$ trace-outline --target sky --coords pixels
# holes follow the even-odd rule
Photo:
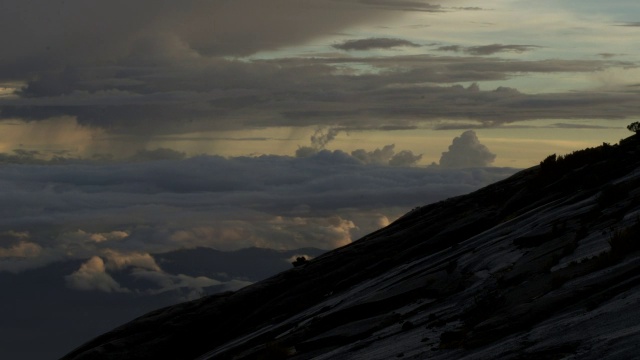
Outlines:
[[[191,155],[210,154],[225,156],[292,155],[318,129],[339,131],[329,149],[352,151],[361,148],[372,150],[393,143],[422,156],[420,165],[436,162],[452,138],[465,130],[474,129],[486,145],[498,153],[494,166],[529,167],[547,153],[562,153],[605,141],[614,142],[625,136],[624,126],[638,113],[637,97],[640,74],[637,64],[638,9],[632,1],[537,1],[497,0],[490,3],[462,0],[427,2],[416,0],[298,0],[180,1],[93,1],[3,0],[0,4],[0,151],[9,153],[16,149],[38,151],[42,157],[60,155],[85,158],[98,155],[125,157],[142,150],[168,148]]]
[[[228,251],[253,246],[280,249],[311,247],[330,249],[345,245],[391,222],[414,207],[472,191],[538,163],[552,153],[563,154],[605,142],[614,143],[629,135],[625,125],[637,120],[640,109],[640,9],[633,1],[557,0],[521,1],[421,0],[200,0],[164,1],[0,0],[0,272],[18,273],[67,259],[85,261],[65,278],[68,288],[118,293],[124,289],[109,273],[114,269],[131,268],[161,274],[163,270],[153,259],[152,253],[204,246]]]

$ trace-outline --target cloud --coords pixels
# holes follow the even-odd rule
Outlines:
[[[164,148],[159,148],[152,150],[147,150],[145,149],[137,151],[137,152],[127,160],[131,161],[147,161],[170,160],[180,160],[185,158],[187,154],[172,149]]]
[[[65,233],[65,237],[67,241],[74,243],[99,243],[113,241],[120,241],[128,237],[129,233],[122,231],[115,231],[103,233],[89,233],[80,229],[73,232]]]
[[[110,270],[123,270],[130,267],[133,267],[137,269],[144,269],[152,271],[162,271],[155,260],[150,254],[146,253],[132,252],[134,253],[122,253],[109,249],[108,249],[103,252],[104,256],[107,260],[107,268]]]
[[[158,51],[158,45],[168,41],[176,41],[195,54],[216,55],[247,55],[255,52],[303,42],[320,35],[365,22],[380,21],[397,15],[366,4],[349,1],[337,2],[325,0],[317,0],[312,6],[293,0],[273,0],[269,4],[256,0],[242,0],[230,2],[184,0],[178,3],[159,4],[150,0],[143,0],[133,3],[121,0],[109,1],[94,1],[90,7],[80,0],[70,0],[60,3],[43,0],[27,1],[7,0],[0,15],[1,22],[14,30],[12,36],[5,34],[0,35],[0,49],[12,49],[9,58],[6,50],[0,50],[0,75],[6,75],[11,70],[24,72],[38,68],[53,68],[56,63],[84,63],[109,62],[137,51],[142,59]],[[166,56],[175,56],[180,54],[168,52]],[[12,65],[8,59],[17,59]]]
[[[370,5],[376,6],[380,8],[391,10],[410,11],[435,12],[440,12],[444,11],[441,5],[434,4],[430,4],[425,2],[420,1],[404,0],[359,0],[360,3]]]
[[[300,244],[295,247],[304,247],[304,243],[308,241],[318,242],[322,242],[326,244],[331,248],[336,248],[352,243],[351,230],[357,227],[351,220],[341,218],[340,216],[333,216],[322,218],[306,218],[300,217],[286,218],[279,215],[270,221],[270,224],[276,228],[286,230],[281,232],[281,236],[285,238],[286,243]]]
[[[310,138],[311,145],[299,147],[296,151],[296,157],[302,158],[311,156],[326,148],[329,143],[334,140],[341,130],[334,128],[330,128],[326,130],[318,128]]]
[[[187,247],[207,246],[224,249],[233,249],[253,247],[258,247],[280,249],[294,249],[306,247],[315,247],[323,249],[331,249],[345,245],[354,240],[351,231],[357,228],[351,220],[343,219],[339,216],[307,216],[280,216],[264,217],[253,222],[237,220],[233,221],[219,222],[214,226],[201,225],[196,227],[174,231],[169,239],[176,248]]]
[[[159,295],[169,292],[174,301],[186,301],[201,297],[205,294],[208,287],[215,287],[217,291],[236,290],[252,283],[239,279],[229,279],[221,281],[205,276],[191,276],[183,274],[171,274],[162,270],[151,254],[140,252],[125,252],[108,249],[100,250],[100,256],[95,255],[84,261],[78,270],[65,277],[67,288],[83,291],[98,291],[110,293],[134,293],[140,295]]]
[[[625,23],[618,24],[615,26],[628,27],[640,27],[640,22],[629,22]]]
[[[463,50],[465,48],[459,45],[447,45],[445,46],[441,46],[436,49],[436,50],[441,51],[446,51],[459,52]]]
[[[38,139],[37,143],[50,145],[49,134],[67,147],[82,152],[112,152],[128,149],[127,156],[143,148],[154,139],[216,131],[224,139],[225,131],[277,127],[306,127],[383,130],[397,128],[428,127],[444,119],[453,122],[480,122],[486,127],[532,119],[615,119],[634,116],[640,110],[633,92],[592,90],[579,92],[526,94],[523,90],[519,99],[498,96],[490,90],[468,95],[451,88],[450,84],[489,81],[503,81],[537,74],[588,73],[615,68],[631,68],[638,64],[604,58],[593,60],[566,59],[520,60],[476,56],[533,51],[537,45],[523,43],[441,47],[459,53],[454,56],[409,55],[369,56],[330,52],[331,42],[342,31],[356,32],[361,25],[394,25],[386,21],[403,19],[413,11],[452,12],[462,9],[423,2],[383,0],[313,1],[313,6],[296,0],[276,0],[267,4],[260,0],[216,1],[189,0],[159,4],[152,1],[95,0],[90,8],[81,0],[60,2],[7,0],[0,14],[0,22],[14,31],[0,34],[0,84],[3,89],[0,98],[0,120],[36,123],[21,139]],[[392,33],[385,35],[360,31],[335,46],[351,49],[362,48],[377,49],[414,44],[406,33]],[[73,121],[74,141],[64,139],[71,131],[54,130],[62,120]],[[556,100],[552,107],[533,108],[528,106],[543,97]],[[0,161],[25,163],[34,159],[13,153]],[[291,46],[304,45],[320,49],[311,53],[297,53]],[[588,102],[594,98],[607,98],[607,104],[576,105],[576,101]],[[46,120],[54,123],[49,132],[43,131]],[[429,18],[443,19],[449,15],[429,14]],[[156,153],[141,156],[170,156]],[[433,28],[444,25],[435,20]],[[13,149],[2,149],[7,155]]]
[[[367,38],[369,39],[349,40],[345,41],[339,44],[332,45],[334,48],[342,50],[359,50],[382,49],[387,49],[397,47],[419,47],[419,45],[409,41],[401,39],[389,38]]]
[[[203,276],[193,277],[182,274],[174,275],[158,271],[142,270],[137,270],[132,273],[132,276],[137,279],[148,281],[155,284],[155,288],[148,291],[151,294],[158,294],[183,288],[186,288],[191,291],[201,292],[204,287],[221,285],[222,282]]]
[[[607,129],[612,127],[596,125],[579,124],[563,123],[556,123],[551,125],[552,128],[569,129]]]
[[[368,164],[398,166],[410,166],[414,165],[421,160],[422,155],[414,155],[412,151],[407,150],[403,150],[396,154],[395,151],[395,144],[385,145],[382,149],[378,148],[372,151],[368,151],[364,149],[358,149],[351,152],[351,157],[364,164]],[[338,134],[342,129],[331,128],[325,131],[319,128],[310,138],[311,142],[311,146],[302,146],[297,149],[295,154],[297,158],[304,158],[314,156],[318,159],[325,156],[339,156],[346,160],[350,156],[338,149],[332,153],[324,151],[326,147]]]
[[[18,244],[14,245],[9,248],[0,248],[0,258],[34,258],[39,256],[42,252],[42,247],[37,244],[25,241],[20,241]]]
[[[496,155],[490,152],[488,148],[479,142],[477,136],[473,130],[468,130],[461,134],[461,136],[454,138],[452,143],[449,147],[448,151],[442,153],[439,163],[440,166],[446,168],[464,168],[485,167],[490,165],[495,160]]]
[[[351,152],[351,156],[352,156],[365,164],[387,165],[394,166],[408,166],[415,165],[422,157],[422,155],[414,155],[412,151],[404,150],[396,154],[395,151],[395,144],[385,145],[382,149],[378,148],[372,151],[368,151],[363,149],[358,149]]]
[[[531,110],[527,106],[492,90],[469,94],[462,93],[448,84],[460,82],[499,81],[527,73],[592,72],[626,64],[608,60],[557,60],[517,61],[491,58],[416,56],[290,58],[238,61],[225,58],[198,57],[192,60],[170,61],[151,66],[135,61],[102,71],[95,67],[57,72],[30,80],[21,95],[0,99],[0,118],[42,122],[48,119],[72,119],[85,151],[95,151],[97,139],[103,141],[106,152],[117,152],[129,147],[134,154],[155,138],[209,131],[220,132],[252,128],[287,127],[307,127],[353,129],[388,129],[427,126],[433,121],[447,118],[453,121],[494,119],[495,124],[539,118],[617,118],[634,115],[638,107],[627,91],[600,93],[594,91],[551,94],[520,94],[521,99],[532,100],[543,97],[556,98],[557,104],[553,108]],[[618,106],[575,106],[573,100],[605,97]],[[120,141],[104,142],[105,134],[120,136]],[[118,85],[120,80],[134,81],[136,85]],[[50,129],[51,133],[62,135],[70,132]],[[34,127],[31,134],[43,133],[42,129]]]
[[[391,158],[394,154],[394,144],[384,146],[382,149],[376,149],[370,152],[363,149],[359,149],[352,151],[351,155],[362,162],[366,164],[376,164],[380,165],[388,163]]]
[[[389,166],[410,166],[415,164],[422,159],[422,154],[416,155],[411,151],[407,150],[403,150],[393,156],[389,161]]]
[[[5,271],[13,273],[19,273],[26,270],[46,265],[62,258],[59,251],[53,251],[32,237],[28,231],[16,231],[9,230],[0,233],[0,242],[3,246],[0,247],[0,272]]]
[[[375,230],[414,207],[472,191],[514,173],[514,169],[492,168],[470,170],[378,165],[372,160],[367,164],[344,152],[323,150],[309,157],[268,156],[227,158],[212,156],[201,156],[177,160],[134,162],[80,162],[52,164],[6,164],[0,174],[0,232],[8,237],[2,253],[15,255],[38,247],[42,249],[38,256],[3,261],[0,271],[21,271],[64,259],[88,259],[98,256],[106,269],[112,271],[129,271],[136,268],[157,271],[162,265],[155,262],[152,254],[184,248],[207,247],[226,251],[254,246],[279,249],[295,249],[305,247],[328,249],[347,243]],[[366,155],[372,158],[406,164],[417,156],[401,152],[390,156],[383,148]],[[97,272],[94,265],[68,280],[76,284],[75,278],[84,279]],[[6,235],[10,231],[24,238]],[[109,284],[103,275],[95,275]]]
[[[435,50],[444,51],[463,52],[468,54],[475,55],[492,55],[497,53],[506,52],[510,52],[521,53],[533,50],[533,49],[540,48],[540,46],[532,45],[512,45],[494,44],[489,45],[464,47],[457,45],[441,46]]]
[[[104,261],[99,256],[94,256],[80,266],[80,268],[75,272],[65,277],[66,283],[69,288],[85,291],[100,291],[109,293],[116,292],[130,292],[130,290],[124,288],[106,272]]]

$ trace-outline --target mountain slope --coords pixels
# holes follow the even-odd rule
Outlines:
[[[145,359],[160,358],[183,359],[386,359],[396,357],[421,359],[494,358],[628,358],[637,355],[640,336],[640,227],[640,141],[636,135],[618,144],[583,150],[562,158],[549,157],[539,165],[471,194],[415,209],[394,223],[351,244],[234,293],[221,294],[155,311],[81,346],[63,359]]]

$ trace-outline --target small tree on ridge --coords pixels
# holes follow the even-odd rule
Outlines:
[[[638,134],[640,134],[640,122],[634,122],[630,124],[627,127],[628,130],[633,132],[637,135]]]

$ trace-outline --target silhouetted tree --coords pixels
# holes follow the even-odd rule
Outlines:
[[[306,257],[302,256],[303,257],[297,257],[295,262],[292,263],[294,267],[302,266],[303,265],[307,263],[307,261]]]
[[[636,134],[640,134],[640,122],[634,122],[630,124],[627,127],[628,130],[633,132]]]

